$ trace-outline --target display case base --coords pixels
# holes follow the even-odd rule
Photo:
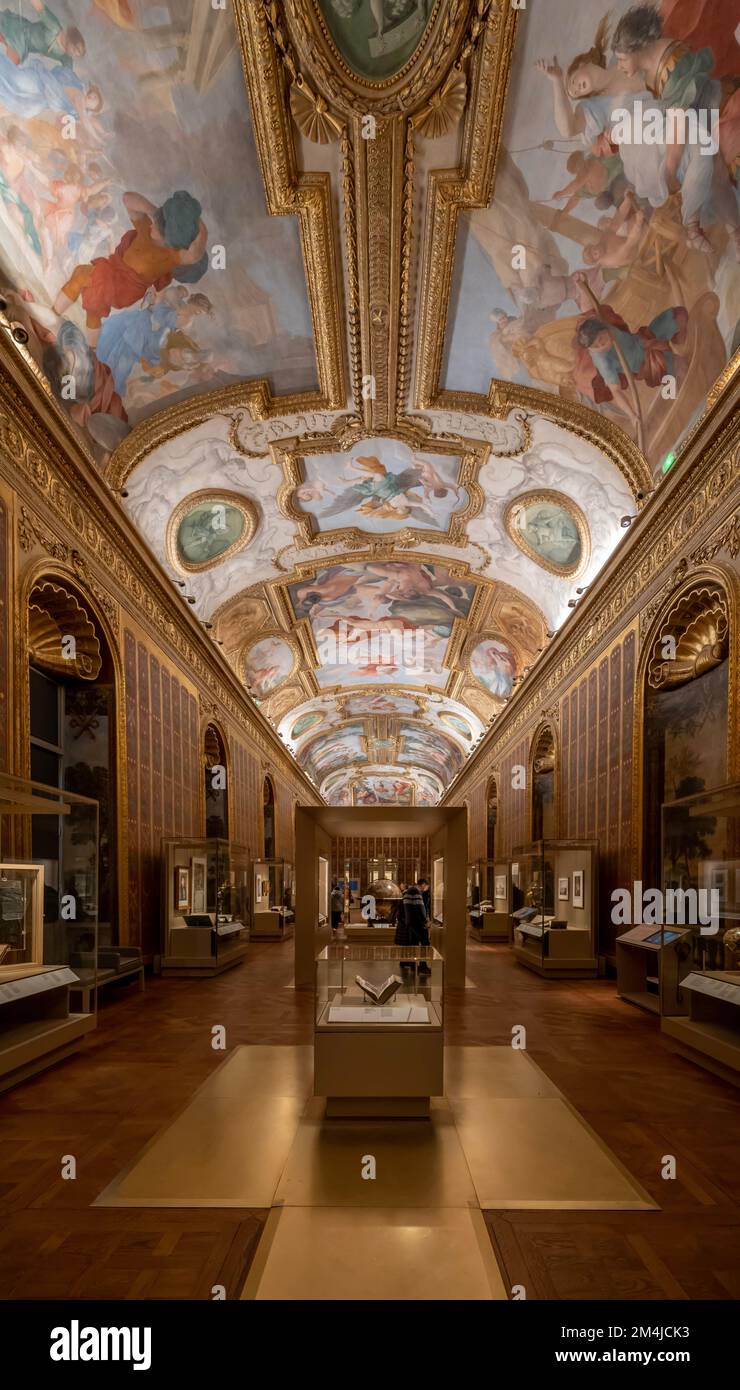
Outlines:
[[[736,1086],[740,1086],[740,1038],[737,1032],[719,1023],[683,1017],[663,1017],[661,1021],[661,1032],[667,1037],[671,1050]]]
[[[85,1035],[95,1029],[95,1016],[70,1014],[65,1018],[52,1018],[28,1021],[6,1032],[0,1039],[0,1093],[24,1080],[68,1057],[80,1049]]]
[[[598,973],[598,964],[595,957],[576,958],[540,956],[515,944],[512,949],[515,959],[520,963],[544,978],[574,979],[579,978],[596,978]]]
[[[430,1098],[414,1096],[408,1097],[343,1097],[326,1097],[326,1118],[428,1118],[430,1113]]]
[[[185,957],[167,956],[162,958],[161,973],[164,977],[177,978],[212,978],[233,967],[246,957],[249,943],[245,943],[213,957]]]
[[[497,944],[509,942],[509,933],[508,926],[490,928],[471,926],[469,929],[469,934],[471,939],[484,944]]]

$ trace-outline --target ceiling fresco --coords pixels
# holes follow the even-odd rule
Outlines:
[[[614,0],[611,5],[550,0],[534,21],[520,25],[492,201],[486,207],[463,213],[459,224],[442,384],[449,389],[487,393],[492,376],[589,404],[628,432],[655,468],[676,448],[683,434],[705,407],[707,395],[738,346],[740,217],[736,181],[740,141],[737,93],[731,94],[739,76],[736,0],[668,0],[635,7],[630,0]],[[697,115],[697,139],[658,143],[637,125],[658,97],[661,110],[690,107]]]
[[[92,445],[108,452],[135,421],[181,399],[252,376],[269,377],[276,392],[289,395],[319,388],[299,229],[294,221],[268,216],[231,8],[213,7],[206,22],[195,0],[175,0],[152,6],[115,1],[88,5],[58,0],[44,10],[32,0],[23,0],[5,14],[0,52],[0,282],[19,297],[36,359]]]
[[[610,558],[681,449],[693,447],[705,409],[728,411],[736,384],[740,282],[737,0],[655,0],[649,5],[563,0],[520,7],[475,0],[232,0],[212,4],[17,0],[0,21],[0,343],[34,391],[55,392],[64,416],[160,566],[323,798],[335,805],[433,805],[441,799]],[[656,102],[694,119],[698,143],[632,139],[640,113]]]

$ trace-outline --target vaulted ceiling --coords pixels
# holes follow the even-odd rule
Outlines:
[[[22,354],[60,406],[161,564],[324,797],[333,804],[435,803],[604,564],[708,407],[733,387],[740,281],[736,172],[739,152],[731,79],[739,72],[731,0],[664,0],[626,20],[631,58],[617,60],[612,42],[629,4],[548,0],[547,6],[490,0],[175,0],[155,6],[136,0],[59,1],[41,24],[33,0],[19,0],[0,42],[0,321],[8,349]],[[673,173],[665,147],[617,140],[613,112],[652,101],[668,71],[667,104],[690,87],[697,110],[720,110],[715,149],[687,148]]]

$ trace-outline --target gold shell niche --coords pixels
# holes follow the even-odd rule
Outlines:
[[[341,132],[341,124],[329,111],[326,101],[319,95],[315,95],[303,81],[300,80],[292,85],[290,92],[290,107],[295,122],[301,134],[314,143],[327,144],[337,140]]]
[[[725,605],[719,596],[704,590],[698,593],[682,615],[683,620],[678,629],[670,623],[654,644],[653,656],[648,669],[649,684],[656,689],[679,685],[703,674],[721,663],[727,654],[728,619]],[[675,641],[675,656],[672,660],[664,656],[664,645],[670,637]]]
[[[93,625],[88,615],[71,593],[48,581],[32,590],[29,602],[29,649],[32,660],[44,669],[60,674],[73,675],[88,680],[95,680],[100,671],[102,663],[100,644]],[[65,658],[63,642],[74,637],[74,658]]]
[[[412,118],[412,124],[418,133],[429,140],[444,136],[459,120],[465,107],[467,88],[466,76],[459,69],[453,69],[443,85],[432,97],[427,105]]]

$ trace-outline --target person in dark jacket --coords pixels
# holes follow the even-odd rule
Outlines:
[[[427,914],[419,884],[413,883],[405,889],[396,930],[396,944],[412,946],[429,946],[429,935],[427,925]],[[425,961],[419,967],[419,975],[427,975],[431,973],[430,968]]]
[[[402,905],[403,895],[406,888],[406,884],[400,883],[399,888],[401,896],[394,900],[389,919],[389,925],[394,925],[396,933],[394,937],[395,944],[399,944],[399,936],[398,936],[400,921],[402,917]]]
[[[343,884],[338,880],[333,887],[331,895],[331,922],[332,932],[336,932],[342,923],[344,904],[344,897]]]
[[[428,879],[422,878],[418,884],[424,903],[427,920],[431,918],[430,884]]]

